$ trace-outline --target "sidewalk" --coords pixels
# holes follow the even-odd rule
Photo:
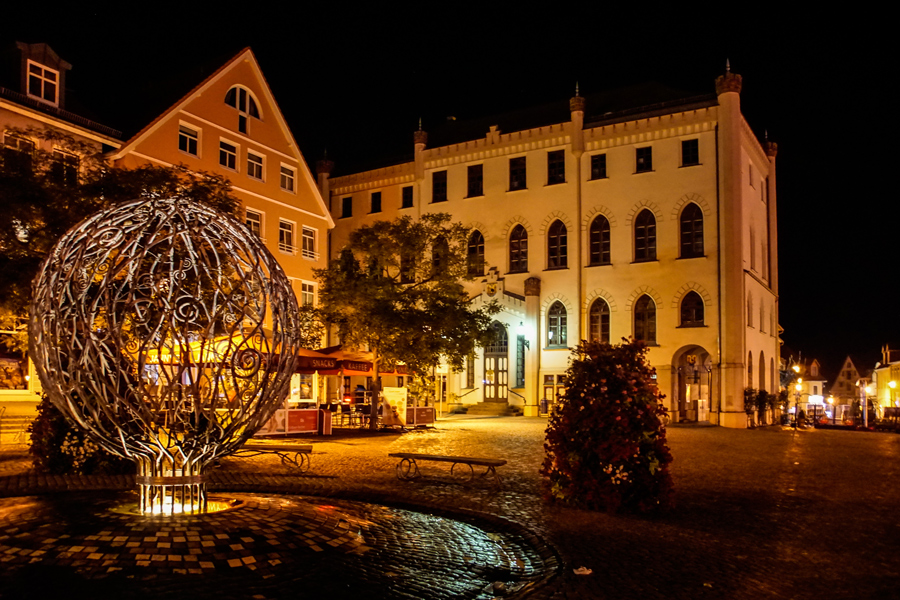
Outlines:
[[[826,430],[792,430],[773,427],[754,430],[727,430],[720,428],[671,428],[668,433],[678,504],[673,513],[655,518],[609,515],[551,505],[541,499],[541,468],[544,419],[519,417],[485,418],[452,417],[440,420],[434,428],[400,434],[337,429],[333,437],[292,438],[299,443],[313,443],[312,468],[306,476],[291,476],[275,457],[224,460],[212,476],[211,490],[321,496],[484,515],[498,522],[524,526],[556,549],[562,564],[559,575],[529,598],[617,598],[754,599],[763,598],[900,598],[900,514],[896,506],[900,484],[900,435]],[[505,479],[503,488],[457,485],[440,476],[442,466],[423,465],[424,480],[411,483],[397,481],[389,451],[499,457],[510,461],[497,472]],[[30,476],[22,450],[0,449],[0,496],[16,496],[65,490],[130,488],[129,478]],[[592,575],[574,575],[573,569],[583,566],[593,570]]]

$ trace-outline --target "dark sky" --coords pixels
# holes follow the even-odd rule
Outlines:
[[[522,3],[428,3],[360,8],[335,3],[297,3],[300,8],[268,9],[259,3],[236,7],[168,9],[159,3],[129,6],[155,10],[126,18],[122,6],[83,2],[60,10],[4,8],[0,43],[45,41],[74,66],[70,74],[71,95],[100,121],[129,132],[143,125],[244,46],[252,47],[308,162],[314,163],[326,149],[338,167],[378,154],[412,153],[411,134],[421,116],[426,130],[453,116],[463,120],[571,97],[577,80],[584,94],[650,81],[710,94],[727,58],[744,79],[742,109],[753,130],[777,142],[781,321],[787,346],[806,357],[816,356],[833,372],[846,354],[861,358],[860,368],[872,368],[884,342],[900,347],[899,286],[890,266],[900,215],[891,182],[895,155],[884,140],[895,128],[889,87],[896,77],[888,23],[867,22],[851,13],[781,13],[769,3],[763,16],[753,17],[754,6],[743,4],[731,14],[673,2],[669,8],[611,8],[606,2],[557,2],[527,11]]]

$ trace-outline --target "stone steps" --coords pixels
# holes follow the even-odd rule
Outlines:
[[[522,416],[522,409],[516,406],[512,406],[506,403],[500,402],[483,402],[466,406],[466,414],[473,415],[496,416]]]

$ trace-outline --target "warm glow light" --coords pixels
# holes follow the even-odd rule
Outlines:
[[[893,381],[893,380],[888,383],[888,386],[892,389],[896,388],[896,381]]]
[[[791,368],[793,369],[795,373],[799,373],[800,371],[800,367],[799,365],[795,365]]]
[[[865,389],[866,393],[871,395],[872,394],[874,393],[874,386],[870,385],[867,385]]]
[[[799,383],[798,382],[795,386],[795,390],[799,392],[800,391],[802,390],[802,385]]]
[[[833,396],[829,396],[829,397],[827,400],[829,404],[833,405],[835,401]]]

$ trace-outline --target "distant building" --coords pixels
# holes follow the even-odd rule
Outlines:
[[[845,359],[835,379],[830,388],[830,392],[835,400],[835,404],[850,404],[859,399],[860,395],[858,384],[862,375],[849,355]]]
[[[745,427],[744,388],[778,391],[778,291],[775,164],[776,144],[758,140],[740,112],[741,76],[728,72],[716,80],[716,93],[697,97],[643,94],[643,104],[627,94],[587,100],[575,94],[566,112],[503,131],[494,123],[466,137],[429,148],[426,131],[414,132],[414,159],[373,170],[330,178],[332,163],[323,163],[318,180],[336,223],[332,236],[332,256],[337,256],[354,228],[376,221],[443,211],[472,228],[468,249],[474,282],[466,285],[477,307],[494,300],[503,307],[496,319],[505,338],[470,361],[465,372],[447,375],[447,389],[468,404],[492,405],[500,410],[508,404],[524,405],[526,414],[535,414],[541,397],[553,401],[563,388],[571,348],[584,338],[615,342],[626,336],[646,341],[665,401],[675,420],[708,421],[730,427]]]
[[[882,410],[887,407],[900,407],[900,350],[890,348],[887,344],[882,347],[882,359],[876,366],[873,372],[873,381],[875,404]]]

